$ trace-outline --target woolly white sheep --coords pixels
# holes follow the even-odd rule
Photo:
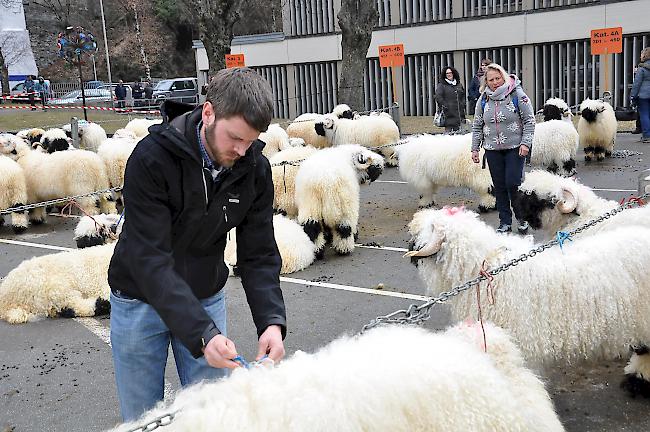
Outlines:
[[[45,132],[45,130],[38,128],[29,128],[20,131],[15,135],[26,140],[31,144],[35,144],[40,142],[42,136]]]
[[[82,149],[96,152],[103,141],[107,139],[106,133],[102,126],[94,122],[80,121],[78,125],[78,131],[80,140],[78,145]],[[68,137],[71,137],[71,124],[67,124],[62,127]]]
[[[569,123],[573,125],[573,115],[567,103],[563,99],[559,98],[549,98],[545,103],[543,107],[543,111],[544,121],[555,120],[561,120],[565,122]],[[537,133],[537,130],[534,132]]]
[[[292,147],[279,152],[272,156],[269,160],[271,164],[272,176],[274,187],[274,203],[273,205],[275,212],[283,214],[289,217],[295,217],[298,213],[298,209],[295,202],[295,178],[299,168],[299,164],[317,151],[314,147],[308,146],[304,147]],[[296,162],[297,166],[289,164],[274,166],[283,162]]]
[[[0,210],[22,206],[27,202],[27,195],[26,184],[22,168],[14,161],[8,157],[0,156]],[[18,234],[23,232],[28,228],[27,211],[15,212],[11,214],[11,225],[14,232]],[[0,215],[0,226],[4,225],[4,217]]]
[[[258,138],[266,144],[262,151],[263,155],[269,158],[278,152],[291,147],[304,145],[304,141],[300,138],[290,138],[285,130],[278,124],[274,124],[270,124],[266,132],[262,132]]]
[[[335,106],[333,110],[332,109],[332,114],[336,116],[338,118],[344,118],[351,119],[354,117],[354,113],[350,107],[346,104],[340,104],[336,106]]]
[[[218,381],[204,382],[180,391],[173,402],[157,406],[138,420],[115,428],[112,432],[128,432],[167,413],[176,412],[175,417],[164,429],[168,432],[208,432],[217,430],[283,432],[287,431],[464,432],[515,432],[559,432],[564,430],[543,384],[523,363],[520,352],[503,330],[487,323],[485,327],[487,342],[487,353],[481,348],[482,336],[479,326],[462,324],[442,333],[433,333],[421,328],[409,326],[380,327],[356,336],[339,338],[313,354],[298,352],[275,367],[263,367],[235,370],[230,377]]]
[[[591,188],[569,178],[565,178],[543,171],[535,170],[528,173],[519,188],[519,202],[524,217],[533,229],[543,229],[549,235],[554,235],[559,231],[568,232],[619,206],[617,202],[598,197]],[[580,235],[590,235],[605,230],[609,230],[622,226],[636,225],[650,228],[650,206],[641,207],[628,209],[595,225]]]
[[[580,144],[585,153],[585,161],[591,161],[595,156],[598,161],[602,161],[606,157],[610,157],[614,146],[617,130],[617,122],[613,108],[609,103],[599,100],[586,99],[581,103],[580,108],[581,116],[579,120],[577,129],[579,134]]]
[[[286,131],[289,137],[303,139],[307,146],[308,145],[317,148],[326,148],[330,145],[327,139],[323,136],[318,135],[315,130],[315,123],[323,118],[323,115],[314,113],[304,113],[293,120],[287,127]]]
[[[570,176],[575,174],[575,158],[577,151],[579,140],[579,136],[573,124],[560,120],[551,120],[536,124],[531,155],[531,165],[538,167],[542,167],[554,173]]]
[[[124,176],[127,162],[132,152],[137,144],[136,140],[128,138],[113,137],[104,141],[98,148],[97,153],[104,163],[110,187],[121,187],[124,183]],[[122,199],[122,193],[119,191],[114,193],[116,200]]]
[[[130,130],[123,128],[119,129],[117,129],[112,136],[112,138],[124,138],[133,140],[138,141],[138,138],[134,132]]]
[[[78,249],[94,246],[102,245],[116,240],[121,232],[124,220],[121,215],[115,214],[100,214],[93,216],[85,216],[81,217],[74,231],[74,239]]]
[[[356,144],[371,148],[388,144],[397,143],[400,139],[400,132],[395,122],[390,118],[383,116],[362,116],[357,119],[337,118],[335,115],[327,114],[322,119],[315,122],[315,129],[317,134],[326,137],[330,146],[337,146],[345,144]],[[386,163],[390,166],[397,166],[398,162],[394,147],[389,146],[377,150],[386,158]]]
[[[494,276],[493,305],[488,301],[490,295],[482,285],[481,306],[483,317],[512,332],[528,362],[546,366],[559,361],[567,363],[582,359],[596,360],[617,358],[626,353],[629,341],[650,340],[650,280],[647,276],[647,264],[650,260],[650,229],[631,227],[602,232],[595,236],[584,236],[566,244],[563,251],[558,247],[551,248]],[[409,226],[412,237],[410,248],[415,250],[406,254],[414,259],[430,294],[435,295],[479,275],[484,260],[489,268],[494,268],[529,251],[534,246],[532,237],[498,234],[478,218],[477,214],[456,207],[437,210],[423,210],[415,214]],[[454,319],[475,315],[478,309],[476,289],[464,292],[450,302]]]
[[[27,189],[27,203],[34,203],[63,197],[80,195],[99,190],[108,189],[108,181],[104,165],[100,157],[95,153],[83,150],[61,151],[49,154],[31,150],[29,146],[25,141],[15,137],[8,139],[6,134],[0,137],[0,153],[10,157],[18,162],[25,174]],[[99,206],[102,213],[116,213],[115,204],[110,193],[105,193],[97,197],[93,196],[77,199],[79,206],[87,213],[93,215],[99,213],[96,202],[99,197]],[[29,211],[29,220],[36,224],[46,222],[46,210],[44,206]]]
[[[134,132],[137,138],[140,139],[148,135],[149,131],[148,132],[149,127],[153,125],[162,123],[162,119],[157,119],[153,120],[136,118],[128,122],[124,129]]]
[[[59,151],[64,151],[73,148],[71,140],[63,129],[59,128],[50,128],[42,134],[39,143],[33,143],[33,147],[36,147],[36,144],[39,144],[42,149],[48,153],[53,153]]]
[[[12,324],[22,323],[44,317],[63,317],[90,316],[106,314],[110,310],[109,299],[110,290],[107,278],[108,268],[115,244],[109,244],[83,249],[63,252],[32,258],[23,262],[6,276],[0,285],[0,318]]]
[[[282,215],[275,215],[273,218],[274,235],[282,261],[281,274],[289,274],[306,268],[314,262],[316,251],[315,244],[311,241],[300,225],[294,221]],[[224,253],[224,260],[231,271],[231,274],[236,274],[237,255],[236,236],[236,229],[232,229],[228,234],[226,247]]]
[[[301,163],[295,181],[295,197],[298,210],[298,221],[304,228],[309,237],[317,246],[318,256],[323,252],[326,241],[326,235],[332,235],[332,245],[339,254],[348,254],[354,250],[354,238],[357,233],[359,210],[359,185],[376,180],[383,171],[384,159],[379,155],[359,145],[343,145],[320,150]]]
[[[478,209],[481,213],[495,208],[496,201],[492,193],[492,180],[488,169],[482,169],[480,164],[476,164],[471,161],[471,134],[459,135],[433,135],[425,134],[411,137],[405,143],[395,148],[400,162],[399,169],[401,177],[420,193],[419,206],[423,208],[435,206],[434,197],[439,187],[467,187],[476,193],[480,198]],[[481,159],[483,153],[481,148]]]

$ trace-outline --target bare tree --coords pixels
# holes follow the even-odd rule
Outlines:
[[[210,66],[209,73],[212,77],[218,70],[225,68],[225,55],[230,53],[230,47],[233,36],[233,27],[240,17],[242,10],[243,0],[186,0],[189,7],[198,13],[197,19],[200,38],[205,46]]]
[[[60,31],[70,26],[70,19],[72,8],[72,4],[73,0],[32,0],[31,3],[42,8],[51,13],[56,17],[60,27]]]
[[[147,56],[144,45],[142,33],[140,26],[140,22],[139,17],[137,4],[136,0],[129,3],[134,12],[135,24],[136,38],[138,42],[140,49],[140,53],[141,59],[145,68],[145,75],[147,80],[151,80],[151,69],[148,61]]]
[[[20,62],[24,55],[28,53],[31,49],[29,41],[27,37],[20,37],[17,32],[4,31],[0,33],[0,65],[2,76],[2,91],[3,95],[8,95],[10,92],[9,81],[9,67]]]
[[[341,0],[341,9],[338,14],[338,20],[342,33],[342,63],[341,78],[338,91],[338,100],[342,103],[346,103],[356,110],[364,110],[364,99],[363,84],[367,53],[372,37],[372,31],[378,21],[377,1],[365,0]]]

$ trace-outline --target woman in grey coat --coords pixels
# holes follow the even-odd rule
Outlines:
[[[531,102],[521,87],[521,81],[514,75],[509,75],[500,65],[493,63],[488,65],[481,90],[482,94],[476,105],[472,138],[472,161],[479,164],[479,147],[484,148],[493,183],[493,187],[500,223],[497,232],[510,232],[512,223],[512,208],[519,223],[518,231],[524,235],[530,226],[521,216],[521,211],[516,200],[518,186],[522,183],[525,159],[532,147],[535,125],[534,111]]]
[[[460,81],[459,73],[452,67],[447,67],[443,69],[444,73],[435,91],[435,99],[439,108],[445,113],[445,122],[444,126],[446,132],[459,131],[461,123],[465,122],[465,90]]]
[[[638,105],[638,110],[642,133],[642,143],[650,143],[650,46],[642,50],[639,67],[635,76],[631,91],[631,97],[633,104]]]

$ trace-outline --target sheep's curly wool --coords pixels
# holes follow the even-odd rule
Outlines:
[[[27,201],[27,195],[26,184],[24,174],[22,169],[18,163],[7,157],[0,155],[0,209],[4,209],[23,206]],[[11,224],[14,232],[19,233],[23,232],[28,228],[27,211],[11,213]],[[0,216],[0,226],[4,221],[3,216]]]
[[[631,227],[601,232],[597,235],[577,237],[562,249],[554,247],[495,276],[496,290],[494,305],[488,304],[486,295],[481,296],[483,317],[511,331],[529,362],[545,364],[556,361],[569,362],[581,359],[611,359],[627,354],[627,346],[630,341],[650,340],[650,280],[645,269],[650,259],[650,229]],[[470,211],[422,210],[415,214],[408,228],[412,236],[411,248],[421,251],[407,255],[423,255],[417,261],[420,275],[426,283],[428,292],[434,295],[477,276],[485,260],[492,269],[533,249],[533,238],[498,234]],[[476,292],[469,290],[450,301],[455,318],[460,319],[477,314]]]
[[[147,413],[138,421],[117,427],[113,432],[129,431],[165,413],[177,412],[173,421],[164,428],[170,432],[204,432],[221,430],[242,431],[314,431],[467,432],[515,432],[559,432],[564,430],[541,381],[524,366],[520,353],[503,330],[486,323],[487,355],[481,347],[482,335],[478,326],[461,324],[443,333],[432,333],[418,327],[402,326],[381,327],[357,336],[340,338],[313,354],[298,352],[274,368],[237,369],[229,378],[214,382],[205,382],[178,392],[174,402],[166,406],[162,404]]]
[[[295,179],[301,162],[319,150],[309,146],[304,147],[300,146],[297,147],[292,147],[274,154],[269,160],[271,166],[274,189],[274,202],[273,206],[275,211],[284,214],[289,217],[297,217],[298,211],[295,201]],[[283,162],[296,162],[295,166],[294,164],[277,165]]]

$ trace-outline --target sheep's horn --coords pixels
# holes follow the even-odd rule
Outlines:
[[[558,209],[563,213],[570,213],[574,211],[577,205],[577,198],[571,190],[567,189],[563,189],[562,193],[564,198],[558,204]]]
[[[439,251],[444,240],[444,235],[440,234],[434,239],[428,243],[422,248],[418,250],[410,251],[403,255],[404,258],[417,257],[425,257],[430,256],[434,254]]]

